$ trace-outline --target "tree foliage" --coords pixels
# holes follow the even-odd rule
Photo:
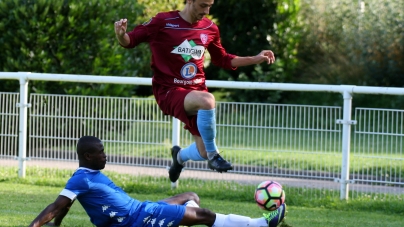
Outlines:
[[[227,1],[215,1],[214,5],[211,9],[211,14],[217,21],[221,33],[222,43],[228,52],[240,56],[250,56],[258,54],[263,50],[271,50],[275,53],[276,59],[275,64],[271,65],[263,64],[244,67],[240,67],[235,71],[225,71],[216,67],[211,65],[207,70],[208,78],[212,79],[242,81],[267,82],[284,82],[289,80],[293,73],[297,63],[296,58],[296,51],[299,40],[297,14],[299,11],[299,4],[300,0],[282,0],[280,1],[268,0],[242,1],[232,0]],[[280,99],[280,92],[266,92],[249,90],[239,91],[226,91],[228,95],[227,99],[238,101],[262,101],[275,102]]]
[[[123,66],[119,60],[123,56],[119,54],[113,34],[113,19],[116,15],[109,9],[118,7],[117,1],[94,0],[84,1],[75,0],[57,1],[38,0],[34,1],[2,1],[0,7],[0,31],[3,35],[0,41],[3,45],[5,54],[0,57],[0,70],[13,72],[18,71],[25,71],[43,73],[106,75],[121,73]],[[86,95],[99,93],[105,95],[120,93],[125,89],[121,86],[111,85],[82,85],[75,83],[36,81],[32,81],[30,84],[33,91],[38,92],[63,93],[77,93]],[[121,2],[127,13],[139,14],[142,8],[138,5]]]
[[[402,8],[402,0],[365,0],[361,1],[339,0],[335,1],[321,0],[263,0],[245,1],[230,0],[226,1],[215,1],[210,16],[219,26],[223,45],[228,52],[242,56],[252,56],[265,49],[273,50],[276,57],[276,64],[269,65],[263,64],[239,68],[235,71],[224,70],[209,64],[206,70],[208,79],[239,81],[308,83],[325,84],[343,84],[396,87],[404,87],[404,14]],[[185,2],[176,0],[149,0],[127,1],[90,0],[86,1],[74,0],[9,0],[0,2],[0,44],[1,48],[0,61],[0,71],[99,75],[151,77],[149,48],[145,43],[132,50],[121,48],[115,38],[113,22],[121,18],[128,18],[128,30],[146,21],[158,12],[182,8]],[[142,96],[151,94],[151,87],[143,87],[130,85],[84,84],[62,82],[30,81],[30,90],[39,93],[125,96],[137,95]],[[228,96],[224,98],[230,101],[291,102],[308,103],[318,99],[321,104],[331,104],[326,95],[319,94],[314,97],[293,96],[289,93],[255,91],[251,90],[219,90]],[[0,91],[18,91],[18,82],[1,80]]]
[[[403,24],[404,18],[401,0],[368,0],[360,1],[340,0],[336,1],[318,0],[302,0],[303,4],[299,15],[301,19],[303,28],[298,51],[299,66],[295,72],[294,81],[304,83],[329,84],[343,84],[365,86],[404,87],[404,28]],[[355,95],[355,105],[366,104],[367,106],[402,107],[404,99],[398,97],[390,97],[381,98],[378,104],[372,95],[361,96]],[[321,100],[324,103],[331,103],[331,95],[319,95],[313,96],[306,99]],[[307,100],[303,97],[299,95],[299,100]],[[293,100],[297,97],[288,97]]]

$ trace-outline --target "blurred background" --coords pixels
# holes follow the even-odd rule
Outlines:
[[[319,84],[340,84],[368,86],[402,87],[404,83],[404,8],[402,0],[263,0],[246,1],[228,0],[215,2],[209,17],[217,23],[221,31],[222,43],[229,53],[245,56],[258,54],[263,49],[273,49],[277,59],[275,64],[269,66],[264,64],[240,68],[235,71],[226,71],[209,64],[209,57],[206,58],[206,71],[208,80],[250,81]],[[114,35],[113,22],[121,18],[128,18],[130,30],[138,24],[143,23],[158,12],[183,8],[183,0],[144,0],[132,1],[118,0],[114,1],[102,0],[59,0],[55,1],[39,0],[1,0],[0,5],[0,44],[1,48],[0,61],[0,71],[9,72],[27,72],[73,74],[151,77],[150,62],[150,53],[146,44],[129,51],[119,46]],[[36,81],[32,81],[29,86],[31,92],[40,93],[140,97],[152,96],[151,86],[143,86]],[[251,90],[240,90],[211,89],[219,101],[237,101],[331,105],[341,105],[335,102],[337,94],[328,94],[272,91],[268,93]],[[399,96],[381,98],[376,101],[370,96],[356,95],[354,106],[364,105],[372,107],[404,108],[404,98]],[[19,90],[18,81],[1,80],[0,91],[15,92]]]

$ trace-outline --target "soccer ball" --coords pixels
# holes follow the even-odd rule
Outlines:
[[[261,183],[256,188],[254,197],[256,202],[261,209],[272,211],[277,209],[279,207],[285,202],[285,193],[280,183],[273,181],[269,180]]]

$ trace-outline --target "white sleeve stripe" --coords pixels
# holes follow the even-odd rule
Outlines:
[[[60,193],[60,195],[62,195],[71,199],[72,201],[76,199],[77,195],[69,190],[65,189],[63,189]]]

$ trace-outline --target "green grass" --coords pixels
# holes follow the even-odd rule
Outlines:
[[[308,192],[304,190],[293,188],[285,188],[289,213],[286,222],[289,226],[298,227],[319,227],[364,226],[368,227],[377,226],[402,227],[404,220],[403,196],[395,196],[393,200],[390,195],[380,196],[367,195],[354,200],[342,201],[331,196],[332,192],[321,190]],[[140,200],[157,200],[171,196],[175,194],[187,191],[195,191],[201,197],[201,206],[208,208],[216,212],[226,214],[231,213],[253,217],[259,217],[264,212],[258,208],[252,198],[253,192],[250,186],[226,182],[185,180],[181,180],[181,187],[176,190],[171,190],[168,179],[158,179],[151,177],[136,177],[131,175],[106,172],[113,180],[133,197]],[[66,175],[62,177],[54,176],[43,177],[39,174],[31,173],[25,178],[16,178],[9,175],[11,169],[1,167],[0,172],[0,226],[27,226],[49,203],[53,202],[69,177],[72,171],[66,171]],[[63,226],[92,226],[80,203],[75,203],[63,222]]]
[[[324,171],[332,173],[339,173],[341,169],[341,164],[342,156],[341,152],[309,151],[301,150],[297,151],[290,148],[283,148],[268,150],[264,150],[261,148],[255,148],[238,146],[237,149],[233,149],[222,147],[221,151],[227,159],[236,165],[249,165],[257,167],[266,167],[287,169],[295,171]],[[350,173],[355,174],[362,174],[378,176],[382,173],[391,177],[404,175],[404,164],[402,155],[394,153],[392,154],[385,154],[378,156],[371,154],[358,154],[352,153],[350,157]],[[159,145],[123,146],[115,145],[106,145],[105,148],[109,155],[126,155],[132,157],[138,157],[159,158],[171,160],[171,156],[169,151],[170,147],[168,141],[167,144]],[[75,149],[71,148],[69,150],[74,155]]]
[[[314,124],[312,120],[310,125],[304,125],[311,130],[302,130],[303,125],[288,125],[294,122],[293,116],[286,116],[284,125],[277,125],[283,123],[271,118],[265,120],[276,122],[265,123],[243,118],[250,115],[242,115],[239,111],[237,116],[223,118],[235,121],[229,126],[218,124],[217,142],[220,149],[225,155],[226,159],[237,165],[248,165],[258,167],[268,167],[296,171],[325,171],[337,175],[341,170],[342,150],[341,146],[342,140],[340,127],[335,126],[335,122],[315,119],[315,122],[328,122],[328,126]],[[170,152],[171,142],[171,121],[163,121],[157,116],[154,123],[145,119],[136,119],[136,123],[126,125],[125,121],[120,122],[121,126],[117,127],[121,129],[120,133],[113,131],[105,137],[105,149],[109,155],[121,155],[135,157],[161,158],[171,160]],[[357,134],[351,137],[350,173],[375,177],[381,176],[395,180],[397,178],[404,175],[404,162],[402,150],[403,140],[399,137],[380,135]],[[71,142],[70,146],[61,147],[56,142],[49,150],[75,152],[75,144]],[[185,145],[193,142],[192,136],[186,130],[181,130],[181,143]],[[153,105],[152,100],[145,105]],[[254,123],[263,125],[250,125]],[[47,150],[40,148],[37,150]]]

